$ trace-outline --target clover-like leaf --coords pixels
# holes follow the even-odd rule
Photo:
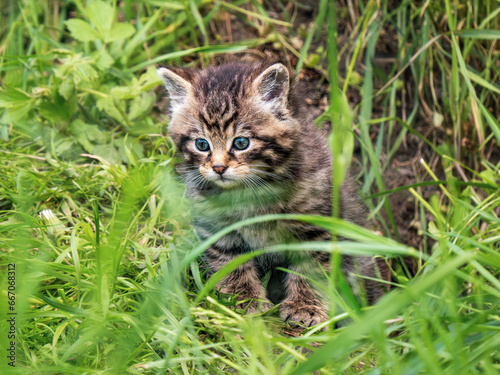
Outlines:
[[[82,20],[76,19],[71,19],[64,22],[69,30],[72,37],[82,42],[92,41],[97,39],[101,39],[100,35],[97,30],[93,28],[90,24]]]
[[[126,39],[134,34],[136,30],[135,30],[134,26],[128,23],[116,23],[112,28],[108,35],[105,39],[105,42],[110,42],[118,40]]]

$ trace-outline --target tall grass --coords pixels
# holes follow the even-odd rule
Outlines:
[[[276,7],[256,1],[109,2],[73,1],[2,3],[0,7],[0,137],[0,217],[1,291],[0,353],[8,352],[7,264],[16,264],[16,367],[11,367],[2,353],[0,365],[1,373],[237,373],[260,374],[354,373],[437,374],[499,373],[500,367],[499,303],[500,299],[499,143],[499,11],[497,2],[473,0],[434,2],[391,1],[337,2],[321,0],[308,35],[293,26],[293,7],[278,2]],[[163,134],[165,119],[155,105],[160,98],[153,91],[160,83],[153,70],[156,63],[207,66],[217,54],[241,52],[268,42],[297,58],[299,66],[313,66],[330,76],[330,108],[318,121],[331,120],[336,180],[341,181],[350,163],[355,141],[360,145],[362,193],[385,237],[333,217],[281,216],[254,218],[225,229],[218,236],[254,221],[293,219],[309,221],[341,235],[346,240],[316,245],[321,250],[338,254],[379,255],[392,264],[392,291],[372,307],[351,300],[340,279],[330,277],[331,319],[302,333],[280,321],[276,308],[261,316],[245,316],[234,310],[234,298],[218,294],[213,287],[230,270],[259,253],[242,256],[208,280],[198,257],[217,237],[199,243],[189,226],[189,205],[172,173],[176,150]],[[397,207],[391,206],[390,197],[403,191],[416,202],[414,225],[420,228],[421,246],[417,249],[399,243]],[[427,151],[414,159],[415,183],[388,191],[386,177],[411,138]],[[228,35],[218,32],[237,20],[261,36],[231,43]],[[379,66],[377,53],[388,39],[398,47],[386,72]],[[416,258],[416,275],[407,273],[401,256]],[[347,93],[358,93],[362,101],[351,109],[347,104]],[[324,37],[328,40],[326,57],[316,43]],[[293,48],[292,38],[303,38],[302,48]],[[309,249],[309,244],[297,244],[291,251]],[[332,22],[336,13],[346,31]],[[343,41],[338,50],[333,42],[339,37]],[[283,245],[265,251],[284,251]],[[423,189],[435,186],[430,196]]]

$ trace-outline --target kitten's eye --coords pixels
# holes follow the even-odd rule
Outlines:
[[[233,143],[234,147],[238,150],[243,150],[247,148],[248,148],[250,141],[248,138],[244,137],[238,137],[240,138],[236,138]]]
[[[206,140],[202,139],[196,139],[195,142],[196,147],[201,151],[208,151],[210,148],[209,144]]]

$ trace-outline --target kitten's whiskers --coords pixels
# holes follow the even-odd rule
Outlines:
[[[291,180],[291,177],[288,175],[284,176],[280,176],[274,173],[262,170],[257,167],[266,167],[266,165],[251,165],[249,168],[252,173],[257,174],[255,175],[262,174],[271,177],[274,179],[278,180],[283,181]]]
[[[280,198],[278,192],[277,192],[275,187],[267,181],[263,179],[256,174],[252,172],[250,172],[247,176],[245,176],[246,180],[257,189],[266,193],[269,195],[273,196],[276,200],[280,200]]]
[[[202,187],[208,183],[206,179],[201,173],[198,168],[196,169],[187,171],[182,177],[185,181],[186,185],[189,185],[195,187],[193,188],[198,188]]]

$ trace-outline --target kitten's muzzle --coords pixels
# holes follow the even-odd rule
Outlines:
[[[215,165],[214,164],[213,169],[217,174],[221,175],[226,171],[227,167],[228,166],[220,165]]]

